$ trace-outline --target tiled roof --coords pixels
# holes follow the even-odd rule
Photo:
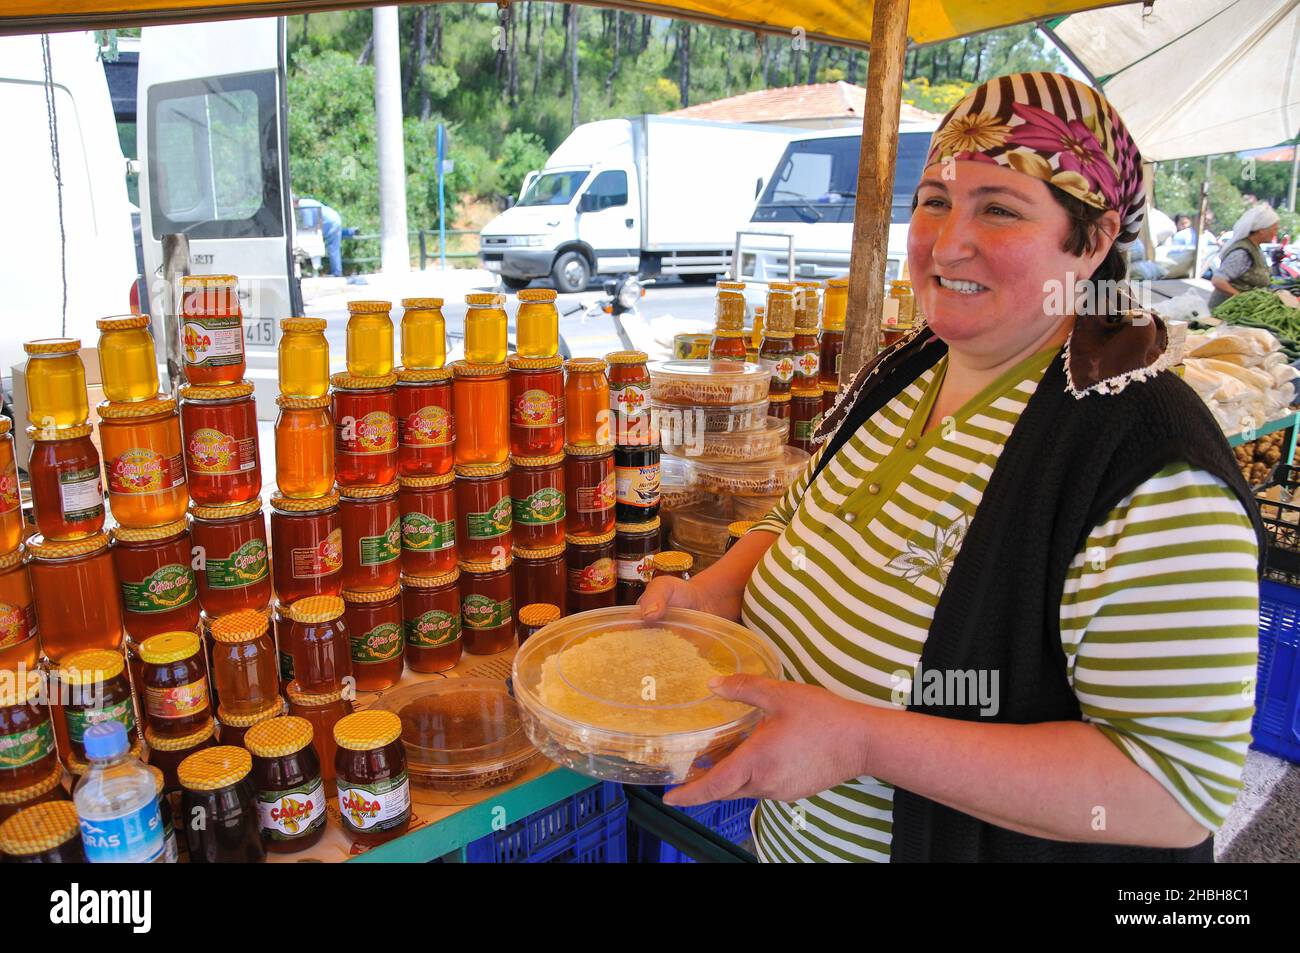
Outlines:
[[[758,90],[669,112],[669,116],[731,122],[772,122],[849,117],[860,119],[864,116],[866,91],[863,87],[840,81],[836,82]],[[940,117],[904,103],[901,112],[902,121],[937,121]]]

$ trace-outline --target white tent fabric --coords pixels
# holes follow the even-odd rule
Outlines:
[[[1292,139],[1300,128],[1300,0],[1156,0],[1152,5],[1130,4],[1073,14],[1045,25],[1058,41],[1095,79],[1119,111],[1147,161],[1160,161],[1271,146]]]

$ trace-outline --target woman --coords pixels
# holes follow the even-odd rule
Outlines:
[[[1280,218],[1277,212],[1267,203],[1250,206],[1236,222],[1228,245],[1221,254],[1219,264],[1212,274],[1211,281],[1214,288],[1209,301],[1211,311],[1229,298],[1246,291],[1269,287],[1271,274],[1269,264],[1259,246],[1276,240]]]
[[[1211,860],[1211,839],[1239,790],[1249,730],[1256,651],[1258,517],[1228,447],[1205,406],[1165,367],[1165,328],[1146,315],[1101,317],[1078,305],[1125,273],[1120,244],[1136,237],[1141,219],[1141,158],[1112,107],[1093,90],[1062,75],[1035,73],[999,78],[973,90],[938,129],[915,201],[909,236],[909,265],[917,300],[929,324],[864,368],[816,434],[826,442],[780,504],[714,565],[691,580],[656,579],[640,600],[644,618],[655,619],[671,604],[741,620],[773,642],[783,662],[785,682],[740,675],[716,681],[716,693],[763,709],[763,727],[714,769],[666,798],[680,805],[744,796],[762,798],[753,820],[757,852],[763,860]]]

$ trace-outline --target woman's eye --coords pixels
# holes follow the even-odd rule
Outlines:
[[[988,213],[999,217],[1016,217],[1014,212],[1001,206],[989,206],[986,210]]]
[[[946,203],[943,199],[936,197],[932,197],[922,201],[922,205],[926,207],[937,208],[945,207]]]

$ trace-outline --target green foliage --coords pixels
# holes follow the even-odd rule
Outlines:
[[[964,97],[973,84],[963,80],[956,80],[931,86],[927,76],[921,76],[903,83],[903,101],[924,110],[942,115],[946,113]]]

